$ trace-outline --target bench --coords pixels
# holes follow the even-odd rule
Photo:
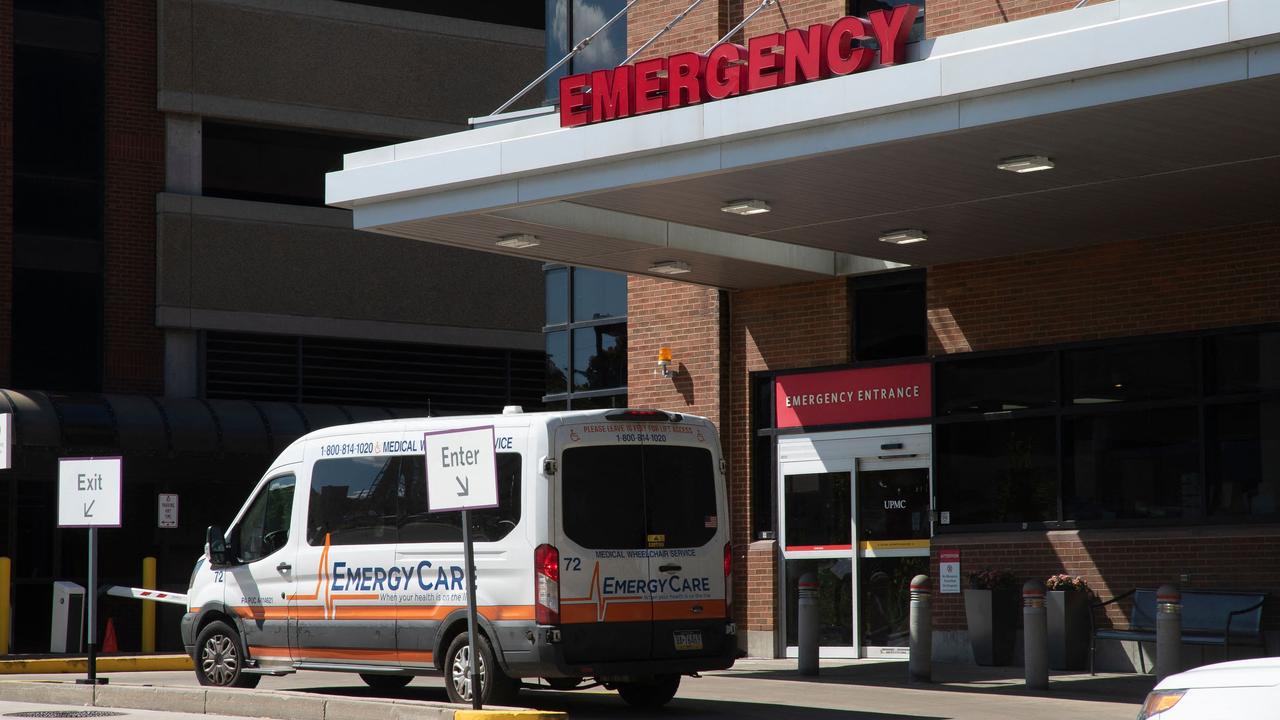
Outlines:
[[[1232,644],[1265,646],[1261,624],[1263,607],[1268,593],[1195,590],[1188,590],[1181,593],[1182,613],[1182,643],[1203,646],[1223,646],[1229,661]],[[1091,641],[1090,646],[1090,673],[1093,674],[1097,639],[1107,639],[1135,641],[1139,643],[1139,659],[1142,672],[1146,674],[1145,661],[1142,651],[1142,642],[1156,642],[1156,590],[1136,588],[1109,600],[1090,604]],[[1097,628],[1094,617],[1097,610],[1131,596],[1133,600],[1128,629]]]

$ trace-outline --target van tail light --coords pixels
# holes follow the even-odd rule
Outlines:
[[[535,550],[534,566],[535,570],[535,618],[538,625],[556,625],[560,623],[559,608],[559,588],[560,572],[558,551],[553,545],[541,544]]]
[[[724,576],[724,588],[726,608],[730,606],[732,602],[732,568],[733,564],[731,543],[727,542],[724,546],[723,564]]]

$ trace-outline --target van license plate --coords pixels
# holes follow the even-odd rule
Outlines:
[[[703,645],[701,631],[674,631],[674,643],[676,651],[682,651],[703,650]]]

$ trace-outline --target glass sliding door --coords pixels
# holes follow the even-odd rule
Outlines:
[[[930,489],[927,455],[907,458],[862,458],[857,461],[856,498],[857,511],[855,525],[858,543],[858,611],[861,655],[873,657],[905,657],[908,647],[909,584],[912,576],[928,572],[930,520]]]

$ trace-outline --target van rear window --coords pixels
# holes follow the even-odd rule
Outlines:
[[[682,548],[702,547],[714,537],[719,520],[717,516],[714,461],[710,450],[696,447],[627,445],[568,448],[564,452],[561,484],[564,533],[575,543],[588,549],[639,549],[651,547]]]

